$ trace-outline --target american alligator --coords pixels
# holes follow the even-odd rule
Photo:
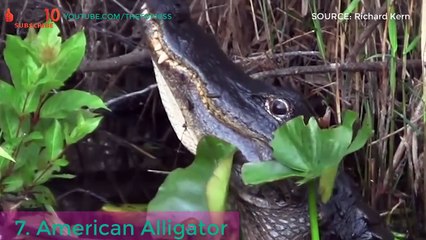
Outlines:
[[[269,144],[273,132],[277,127],[296,116],[303,115],[307,117],[312,116],[312,112],[301,94],[291,89],[280,89],[259,81],[252,80],[221,51],[214,38],[204,32],[202,28],[191,20],[188,5],[184,0],[146,0],[141,10],[141,14],[172,14],[171,21],[153,17],[143,21],[145,40],[152,57],[156,78],[162,101],[174,130],[185,147],[194,154],[199,139],[205,135],[214,135],[237,146],[240,151],[236,158],[231,187],[230,205],[241,213],[241,226],[243,238],[248,240],[271,239],[291,240],[296,239],[309,239],[309,223],[305,196],[303,190],[286,181],[287,188],[277,187],[278,184],[267,184],[260,187],[244,186],[239,177],[241,162],[271,160],[271,148]],[[381,221],[378,215],[367,206],[353,189],[351,179],[342,172],[337,179],[333,197],[328,204],[320,206],[322,236],[333,239],[393,239],[391,234]]]

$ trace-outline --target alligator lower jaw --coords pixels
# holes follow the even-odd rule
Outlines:
[[[189,109],[182,109],[182,103],[179,103],[180,98],[175,98],[173,92],[170,88],[168,84],[158,67],[156,62],[153,60],[154,71],[160,95],[162,103],[168,116],[174,116],[169,118],[174,131],[182,143],[191,153],[195,155],[198,142],[200,139],[200,133],[194,131],[194,128],[186,127],[191,119],[188,119],[188,113],[184,114]]]

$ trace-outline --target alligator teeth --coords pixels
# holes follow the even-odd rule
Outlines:
[[[144,3],[141,8],[142,12],[142,14],[146,15],[147,14],[148,14],[147,4],[145,3]]]
[[[160,33],[157,31],[153,31],[152,34],[152,38],[156,38],[156,39],[160,38]]]
[[[162,49],[162,46],[159,40],[155,39],[152,39],[152,44],[155,51],[158,51]]]
[[[208,105],[208,102],[206,98],[205,97],[201,97],[203,98],[201,99],[203,104],[206,105]]]
[[[175,61],[171,60],[167,60],[166,62],[169,66],[174,67],[178,65],[179,64]]]
[[[157,52],[159,56],[157,62],[159,64],[161,64],[165,61],[169,59],[169,58],[166,52],[163,51],[159,51]]]

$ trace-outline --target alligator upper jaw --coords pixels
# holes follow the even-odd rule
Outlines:
[[[151,53],[154,64],[155,72],[159,88],[162,101],[174,129],[177,135],[188,150],[195,154],[196,145],[203,135],[214,135],[227,141],[236,144],[244,153],[247,158],[255,161],[265,158],[270,155],[270,149],[266,141],[259,140],[259,135],[249,139],[240,132],[238,128],[229,126],[229,121],[223,118],[227,113],[222,112],[221,106],[225,107],[230,104],[223,102],[224,98],[217,98],[210,96],[213,91],[218,90],[217,85],[215,89],[205,86],[210,83],[206,79],[201,79],[201,74],[189,64],[182,59],[175,50],[170,48],[170,42],[166,42],[164,35],[163,26],[157,21],[152,19],[144,22],[146,34],[146,41]],[[229,86],[219,86],[224,93]],[[237,90],[234,94],[238,96],[241,93]],[[148,14],[146,6],[143,14]],[[234,109],[236,113],[239,109]]]

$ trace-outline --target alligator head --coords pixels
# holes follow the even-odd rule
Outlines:
[[[206,134],[212,134],[237,145],[245,157],[250,161],[257,161],[270,158],[271,150],[268,143],[271,139],[272,133],[280,124],[296,116],[309,113],[303,98],[298,93],[288,90],[280,90],[272,87],[262,82],[255,82],[231,62],[223,52],[219,50],[216,41],[211,37],[205,34],[199,26],[189,20],[189,12],[174,1],[174,5],[169,5],[162,1],[147,1],[155,12],[171,12],[166,7],[176,7],[171,11],[180,13],[174,14],[172,20],[160,20],[152,19],[146,22],[149,38],[148,43],[153,51],[154,64],[164,80],[160,79],[159,84],[160,93],[163,101],[175,100],[177,104],[164,103],[167,112],[174,111],[170,119],[178,136],[182,136],[182,144],[194,153],[199,139]],[[171,91],[172,96],[166,98],[163,85]],[[177,123],[178,115],[185,119],[185,129],[182,124]]]
[[[310,117],[313,113],[301,94],[290,89],[280,89],[252,79],[230,60],[220,49],[214,38],[206,34],[203,29],[191,20],[188,7],[184,0],[147,0],[142,9],[142,14],[170,14],[170,20],[154,17],[144,20],[145,40],[151,54],[161,99],[174,129],[184,146],[194,154],[199,139],[206,135],[213,135],[237,146],[240,151],[233,176],[231,195],[231,205],[241,212],[242,232],[245,239],[306,239],[309,234],[309,225],[306,202],[297,202],[290,200],[269,183],[259,188],[243,186],[239,176],[239,167],[242,162],[271,160],[272,150],[269,144],[273,131],[292,118],[302,115]],[[367,239],[360,236],[372,236],[381,234],[372,233],[368,227],[370,216],[364,211],[359,211],[357,203],[360,197],[352,193],[347,184],[337,188],[342,194],[337,194],[324,209],[324,221],[333,226],[335,220],[342,219],[349,221],[348,224],[367,223],[360,229],[338,227],[346,224],[341,221],[335,226],[326,229],[345,239]],[[343,206],[340,202],[351,204],[337,213],[337,208]],[[345,213],[340,217],[336,217],[339,213]],[[342,182],[340,175],[337,183]]]

